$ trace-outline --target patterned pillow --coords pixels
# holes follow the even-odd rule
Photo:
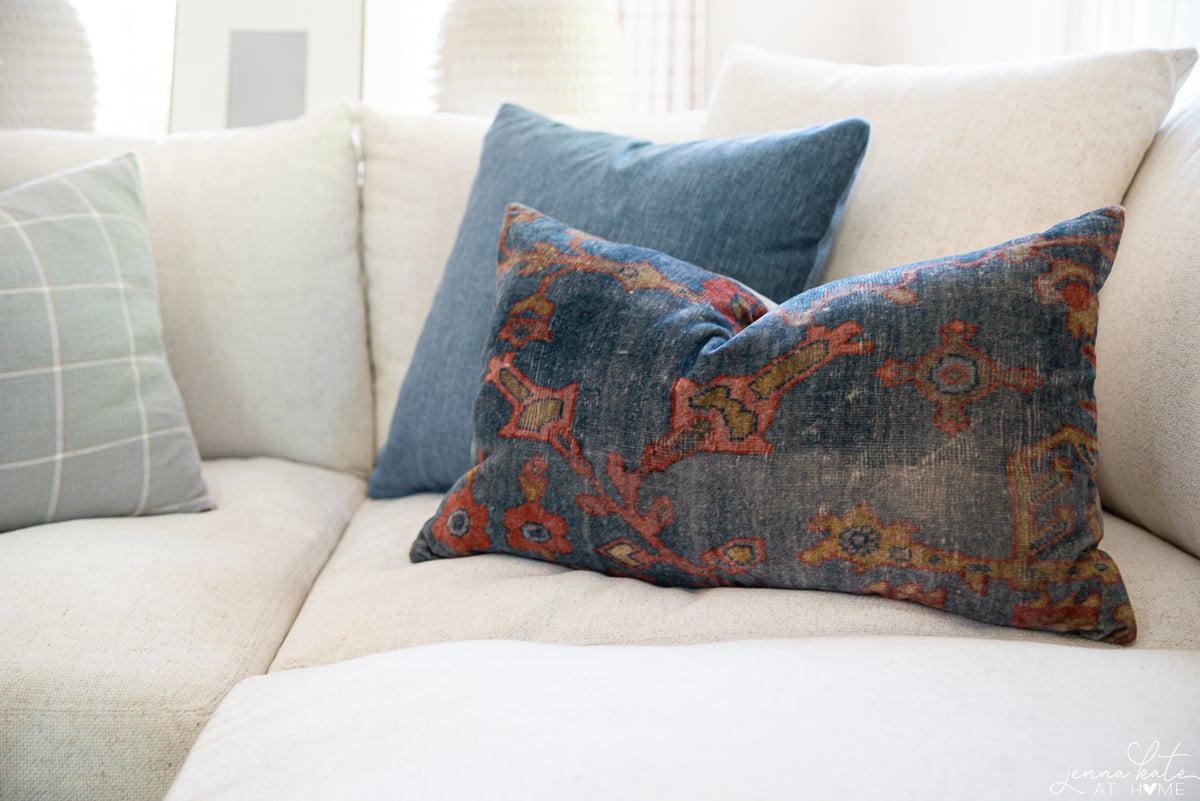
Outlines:
[[[1097,295],[1114,258],[1124,217],[1119,206],[1093,212],[1039,234],[986,250],[835,282],[794,297],[770,312],[735,282],[657,252],[589,237],[515,204],[507,212],[500,255],[498,299],[474,421],[483,459],[458,481],[412,547],[413,561],[483,552],[515,554],[669,585],[804,588],[884,595],[1002,625],[1067,632],[1123,644],[1135,639],[1135,618],[1113,559],[1096,547],[1101,537],[1100,503],[1093,481],[1097,452],[1093,382]]]
[[[600,236],[662,250],[705,267],[716,268],[770,296],[784,297],[803,290],[824,264],[834,226],[867,145],[868,125],[856,118],[796,131],[659,145],[602,132],[575,129],[515,106],[502,106],[485,139],[479,167],[458,236],[402,386],[389,432],[369,485],[372,498],[394,497],[424,490],[445,491],[472,463],[471,406],[479,385],[479,363],[493,302],[496,250],[505,204],[517,200]]]
[[[132,155],[50,176],[0,193],[0,367],[0,531],[73,518],[206,510],[214,507],[203,480],[197,448],[163,348],[155,276],[137,162]]]

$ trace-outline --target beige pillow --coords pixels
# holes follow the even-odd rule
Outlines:
[[[1200,367],[1200,101],[1172,116],[1158,134],[1124,200],[1127,207],[1126,228],[1112,273],[1100,296],[1101,310],[1097,344],[1099,370],[1096,384],[1101,445],[1099,484],[1105,505],[1200,557]]]
[[[711,98],[704,134],[717,136],[804,126],[860,115],[872,125],[871,142],[833,244],[825,278],[831,280],[949,254],[965,252],[1038,231],[1092,209],[1119,202],[1177,91],[1197,58],[1194,50],[1136,51],[994,66],[856,66],[771,54],[741,45],[732,48],[722,67]]]

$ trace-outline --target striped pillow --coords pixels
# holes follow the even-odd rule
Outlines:
[[[0,418],[0,531],[74,518],[200,511],[214,508],[201,474],[197,447],[164,351],[155,277],[138,166],[133,155],[46,177],[0,193]]]

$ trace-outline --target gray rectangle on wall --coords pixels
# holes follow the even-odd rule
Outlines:
[[[231,128],[265,123],[297,117],[305,111],[307,46],[308,32],[263,31],[232,31],[231,37],[227,126]]]

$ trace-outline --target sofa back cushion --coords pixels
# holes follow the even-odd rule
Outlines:
[[[847,116],[861,116],[872,125],[871,143],[837,231],[824,278],[830,280],[867,273],[902,263],[969,251],[1047,227],[1093,208],[1119,203],[1174,96],[1196,59],[1195,50],[1123,52],[1011,64],[977,66],[847,65],[773,54],[741,46],[732,49],[718,76],[709,105],[705,134],[715,136],[798,127]]]
[[[357,246],[356,160],[349,109],[341,108],[291,121],[255,128],[138,141],[81,134],[39,131],[0,131],[0,189],[98,158],[135,150],[142,163],[151,241],[155,256],[166,350],[203,458],[274,456],[366,475],[373,457],[370,371]]]
[[[1102,453],[1099,483],[1105,505],[1199,557],[1200,551],[1200,349],[1200,207],[1200,101],[1175,113],[1161,129],[1126,196],[1127,226],[1109,284],[1101,293],[1102,324],[1097,342],[1098,365],[1097,388]]]

